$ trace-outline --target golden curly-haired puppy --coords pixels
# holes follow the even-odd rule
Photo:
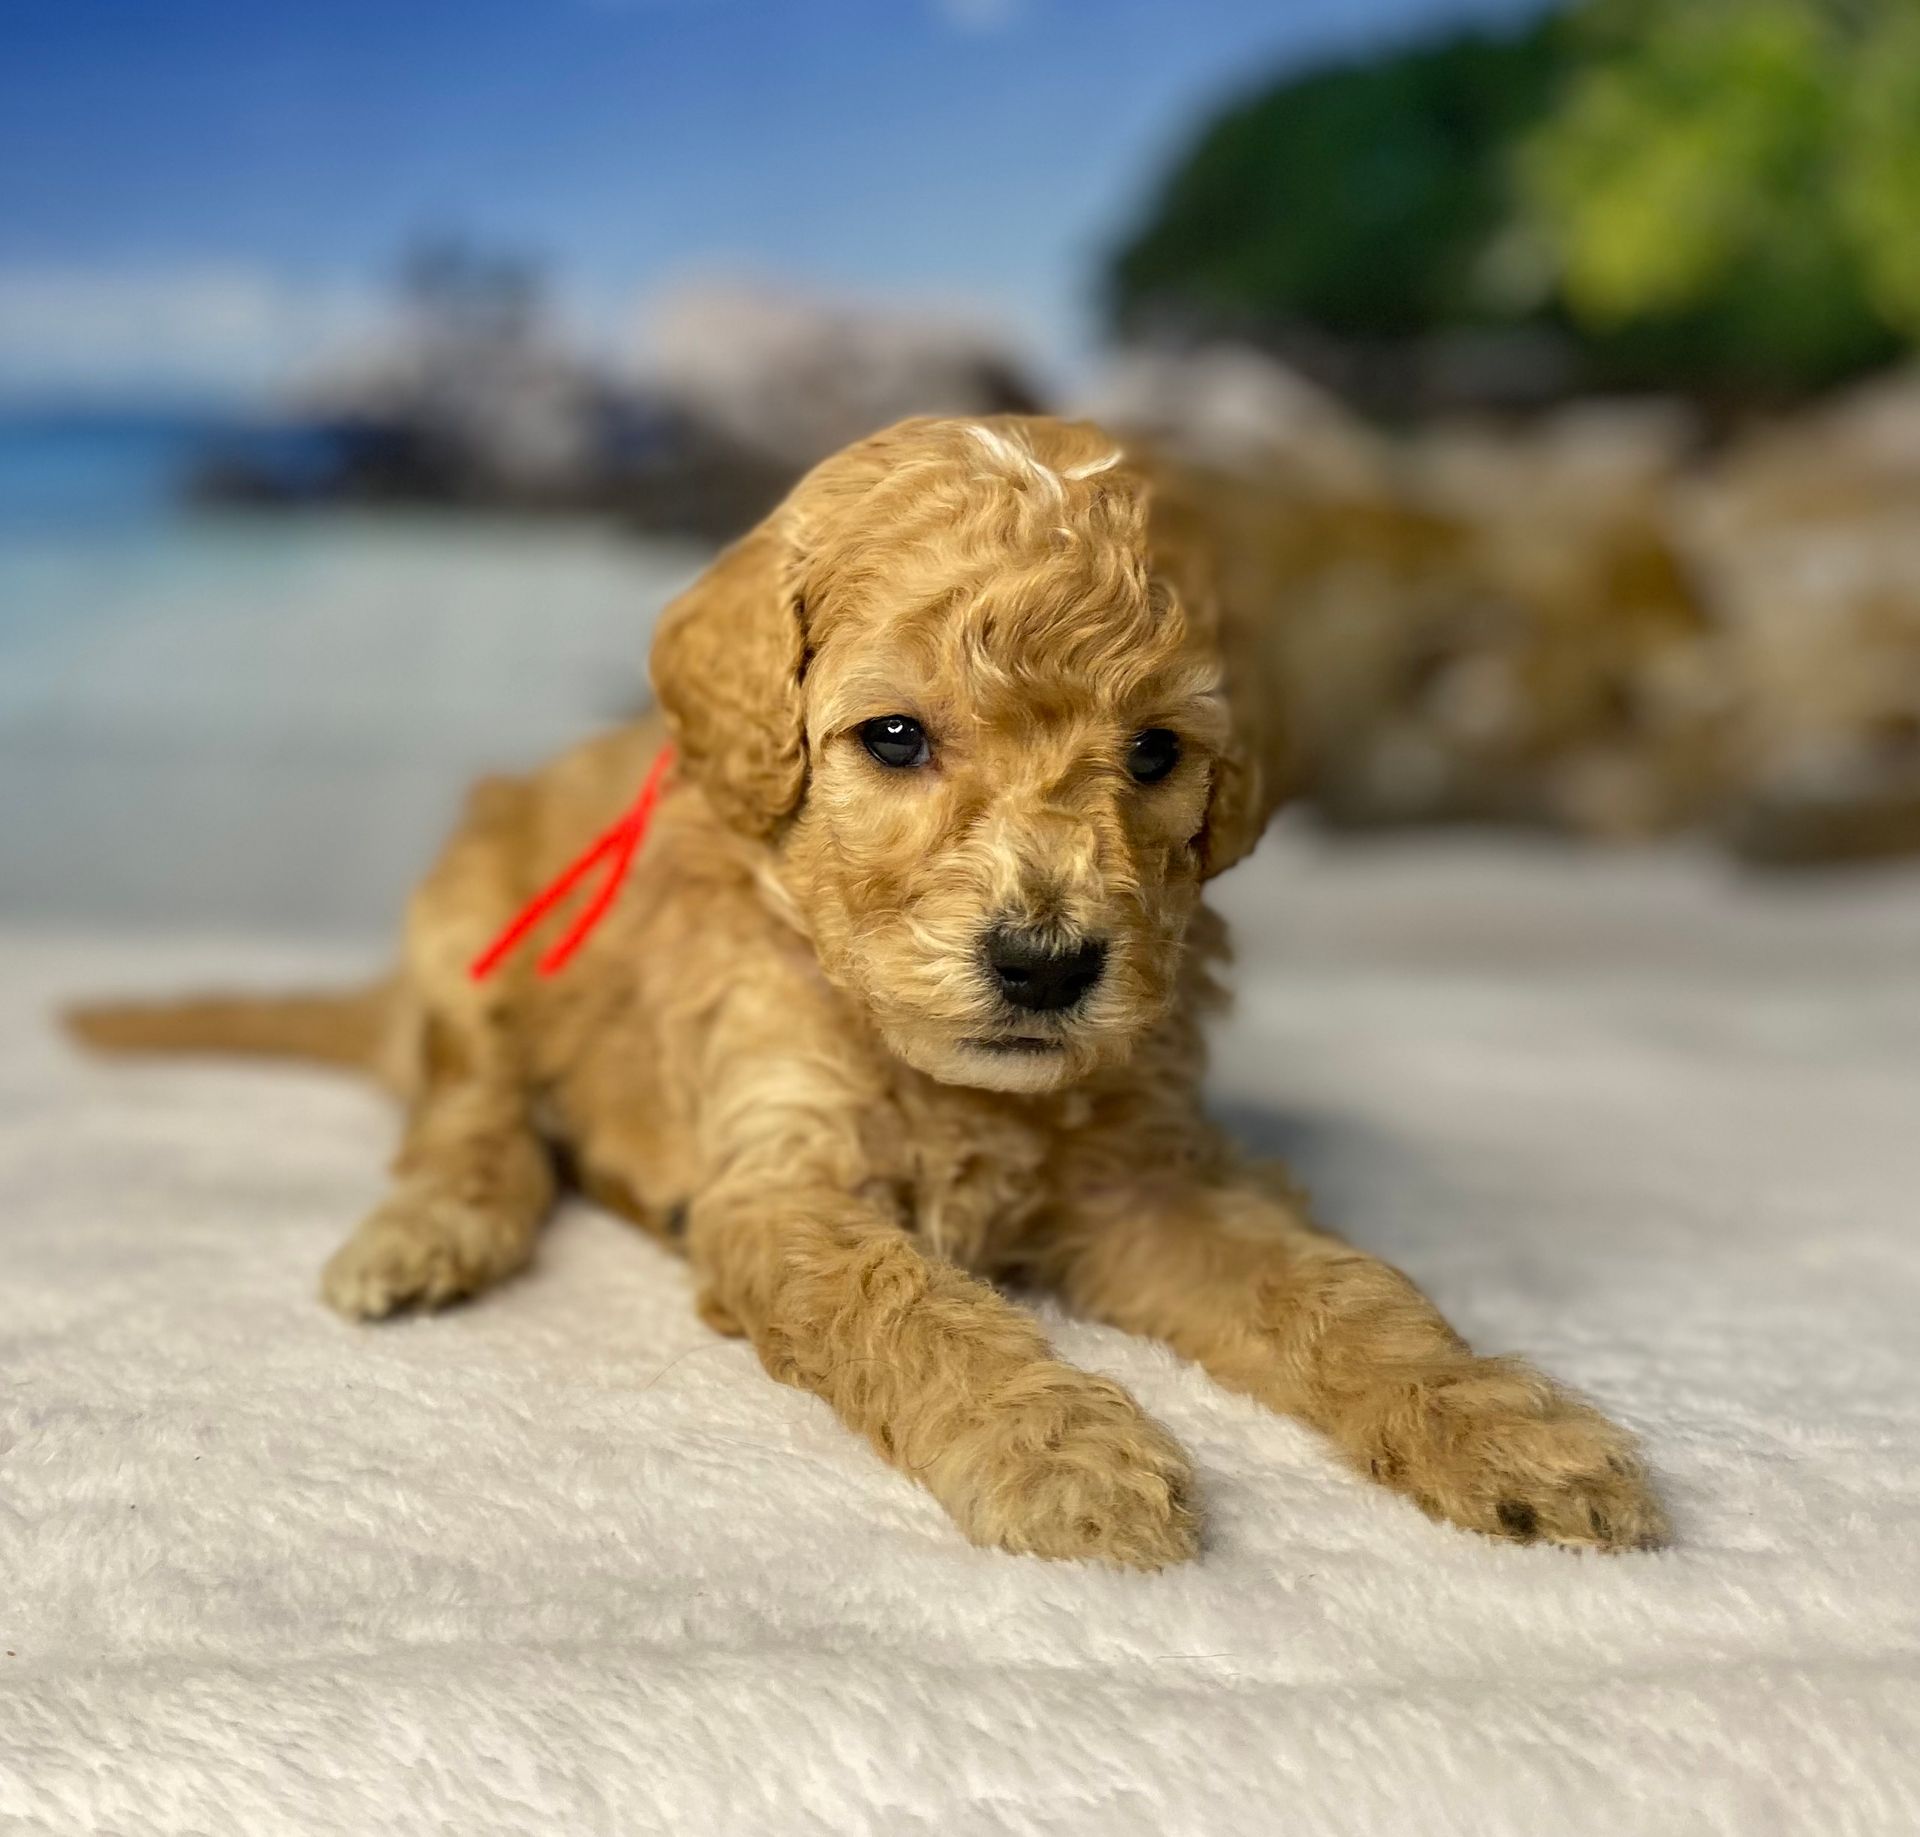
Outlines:
[[[1404,1276],[1313,1226],[1283,1176],[1245,1164],[1202,1113],[1200,1016],[1224,942],[1201,889],[1257,840],[1285,766],[1280,739],[1260,736],[1261,652],[1241,622],[1221,613],[1168,508],[1149,526],[1147,479],[1098,429],[1043,419],[906,422],[824,462],[665,613],[651,667],[662,713],[578,749],[531,778],[485,782],[411,908],[400,975],[354,999],[85,1010],[73,1023],[97,1044],[299,1051],[374,1066],[410,1105],[392,1192],[326,1266],[325,1299],[356,1319],[473,1296],[526,1264],[564,1165],[590,1195],[674,1242],[690,1262],[705,1320],[750,1339],[771,1375],[818,1394],[887,1461],[929,1488],[971,1539],[1013,1551],[1153,1568],[1193,1554],[1201,1523],[1186,1455],[1119,1385],[1065,1365],[994,1277],[1050,1286],[1075,1310],[1163,1340],[1232,1388],[1315,1426],[1347,1460],[1437,1517],[1493,1535],[1613,1549],[1657,1541],[1663,1519],[1625,1433],[1523,1365],[1475,1356]],[[679,760],[632,875],[610,915],[561,974],[540,978],[525,954],[482,982],[468,967],[520,905],[628,804],[670,734]]]

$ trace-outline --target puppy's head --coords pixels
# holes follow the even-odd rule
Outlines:
[[[1169,1006],[1200,882],[1252,846],[1259,814],[1250,764],[1231,729],[1211,608],[1153,565],[1144,478],[1098,429],[1041,419],[906,422],[825,462],[666,613],[654,645],[652,677],[688,768],[726,822],[778,845],[782,879],[810,931],[825,973],[864,1010],[895,1055],[942,1081],[1013,1091],[1050,1091],[1120,1059]]]

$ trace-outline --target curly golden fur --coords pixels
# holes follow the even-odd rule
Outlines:
[[[1402,1275],[1318,1229],[1281,1175],[1245,1164],[1200,1109],[1201,1017],[1224,942],[1201,886],[1254,844],[1286,773],[1284,737],[1262,732],[1258,632],[1216,605],[1200,555],[1150,509],[1146,477],[1095,427],[1014,419],[907,422],[829,459],[667,611],[653,648],[657,716],[590,743],[526,780],[487,781],[412,905],[399,977],[336,1011],[308,1002],[88,1010],[74,1024],[99,1044],[284,1047],[376,1065],[409,1102],[392,1193],[326,1266],[325,1299],[357,1319],[476,1294],[526,1264],[564,1164],[584,1190],[682,1249],[706,1321],[750,1339],[772,1376],[811,1391],[938,1498],[969,1537],[1010,1550],[1154,1568],[1194,1554],[1201,1518],[1188,1458],[1119,1386],[1063,1364],[995,1277],[1051,1286],[1075,1309],[1165,1341],[1227,1385],[1314,1425],[1346,1459],[1439,1518],[1498,1536],[1613,1549],[1656,1542],[1663,1519],[1625,1433],[1521,1364],[1476,1357]],[[681,762],[621,901],[564,974],[540,979],[524,958],[477,984],[467,966],[508,917],[626,803],[670,732]],[[993,967],[991,939],[1014,936],[1034,964],[1081,966],[1039,1006]],[[885,765],[862,742],[864,724],[904,714],[929,736],[925,763]],[[1130,741],[1151,728],[1178,736],[1178,762],[1149,783],[1128,772]]]

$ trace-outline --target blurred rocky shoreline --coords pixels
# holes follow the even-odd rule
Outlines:
[[[1091,413],[1156,454],[1170,513],[1199,519],[1220,559],[1220,587],[1274,622],[1277,681],[1291,708],[1297,795],[1327,825],[1351,828],[1462,822],[1527,825],[1606,841],[1701,830],[1753,863],[1804,865],[1920,853],[1920,373],[1897,373],[1792,413],[1711,429],[1678,401],[1576,401],[1520,418],[1460,415],[1389,433],[1254,348],[1122,351],[1069,411]],[[275,421],[210,455],[192,482],[197,497],[226,504],[426,504],[613,512],[637,530],[724,539],[753,521],[813,459],[902,414],[1025,411],[1043,403],[1017,355],[963,324],[732,289],[688,294],[658,320],[645,372],[616,380],[545,333],[532,303],[498,280],[453,273],[422,281],[418,308],[391,343],[304,389]]]
[[[644,532],[728,540],[774,504],[793,479],[824,454],[909,413],[1032,412],[1043,403],[1018,360],[994,338],[959,319],[838,305],[739,286],[689,288],[655,313],[644,352],[627,366],[589,359],[548,325],[532,287],[463,253],[417,264],[386,337],[301,386],[273,416],[220,444],[195,471],[190,490],[202,502],[283,506],[410,504],[492,509],[613,512]]]
[[[1386,435],[1253,354],[1218,351],[1124,364],[1099,407],[1110,422],[1154,443],[1166,462],[1169,497],[1208,528],[1224,590],[1273,620],[1292,723],[1298,791],[1323,822],[1347,828],[1458,822],[1518,824],[1607,841],[1704,831],[1745,861],[1784,867],[1920,853],[1920,372],[1896,372],[1827,401],[1711,438],[1692,410],[1676,402],[1575,402],[1520,422],[1460,417]]]

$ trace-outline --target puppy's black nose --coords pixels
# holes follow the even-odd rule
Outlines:
[[[1037,1012],[1064,1010],[1082,999],[1102,977],[1107,954],[1106,944],[1095,940],[1065,947],[1039,939],[1032,934],[1002,927],[988,934],[985,949],[987,965],[1004,1000],[1019,1008]]]

